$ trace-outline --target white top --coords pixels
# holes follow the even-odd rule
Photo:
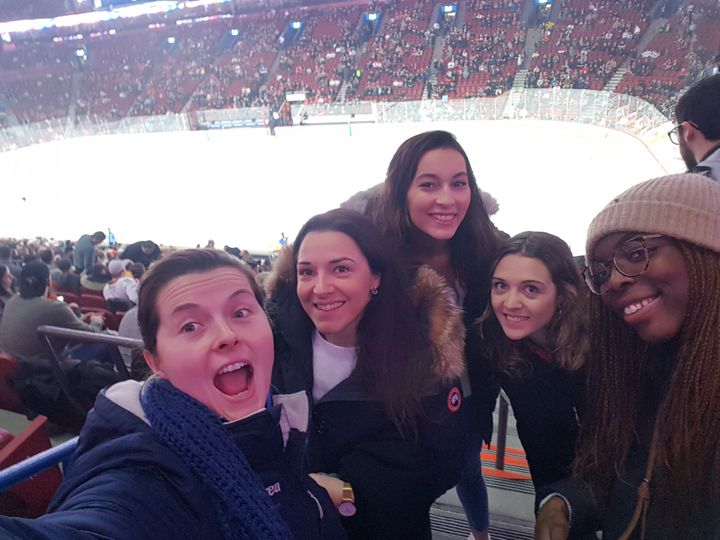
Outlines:
[[[114,299],[121,300],[125,300],[137,304],[138,300],[138,283],[134,278],[122,277],[116,281],[105,284],[103,291],[103,295],[106,300]]]
[[[349,377],[357,363],[357,352],[355,347],[343,347],[327,342],[316,329],[312,336],[313,359],[313,385],[312,394],[315,401],[320,399],[341,382]]]

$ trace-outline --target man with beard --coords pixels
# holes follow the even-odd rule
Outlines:
[[[689,172],[702,174],[720,182],[720,73],[699,82],[689,89],[678,101],[675,112],[677,124],[668,134],[672,142],[679,145],[681,156],[688,168]]]

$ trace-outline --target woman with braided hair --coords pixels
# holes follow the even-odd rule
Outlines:
[[[720,184],[700,175],[686,174],[659,178],[636,185],[613,200],[590,224],[586,247],[586,281],[593,294],[591,305],[590,360],[586,363],[588,403],[572,478],[553,483],[539,494],[543,499],[536,526],[536,539],[580,538],[600,528],[605,539],[720,539],[720,324]]]
[[[138,318],[144,342],[146,360],[154,375],[146,382],[126,381],[114,385],[99,395],[80,436],[76,452],[47,514],[35,520],[0,517],[0,538],[82,539],[86,538],[179,539],[217,538],[255,540],[346,539],[336,510],[326,492],[310,478],[303,466],[308,404],[305,395],[273,396],[274,407],[265,409],[274,358],[273,336],[263,306],[263,297],[250,271],[238,260],[217,249],[177,251],[152,266],[140,284]]]

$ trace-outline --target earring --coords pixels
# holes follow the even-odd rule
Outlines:
[[[377,296],[377,295],[379,292],[378,288],[376,287],[375,287],[370,290],[370,294],[373,296]]]

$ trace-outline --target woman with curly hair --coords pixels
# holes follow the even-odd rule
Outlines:
[[[510,239],[500,250],[493,267],[489,308],[484,315],[482,330],[502,387],[510,399],[517,424],[518,434],[526,453],[535,489],[568,476],[575,455],[574,449],[579,429],[578,421],[583,402],[583,381],[581,368],[587,355],[586,317],[584,310],[584,291],[579,272],[569,247],[561,238],[543,232],[524,232]]]
[[[590,328],[591,355],[586,363],[588,402],[572,477],[541,489],[544,498],[536,525],[536,538],[547,540],[578,536],[601,528],[604,538],[701,539],[718,538],[720,527],[720,268],[720,184],[700,175],[686,174],[658,178],[634,186],[610,202],[590,224],[586,246],[586,280],[592,292]]]

